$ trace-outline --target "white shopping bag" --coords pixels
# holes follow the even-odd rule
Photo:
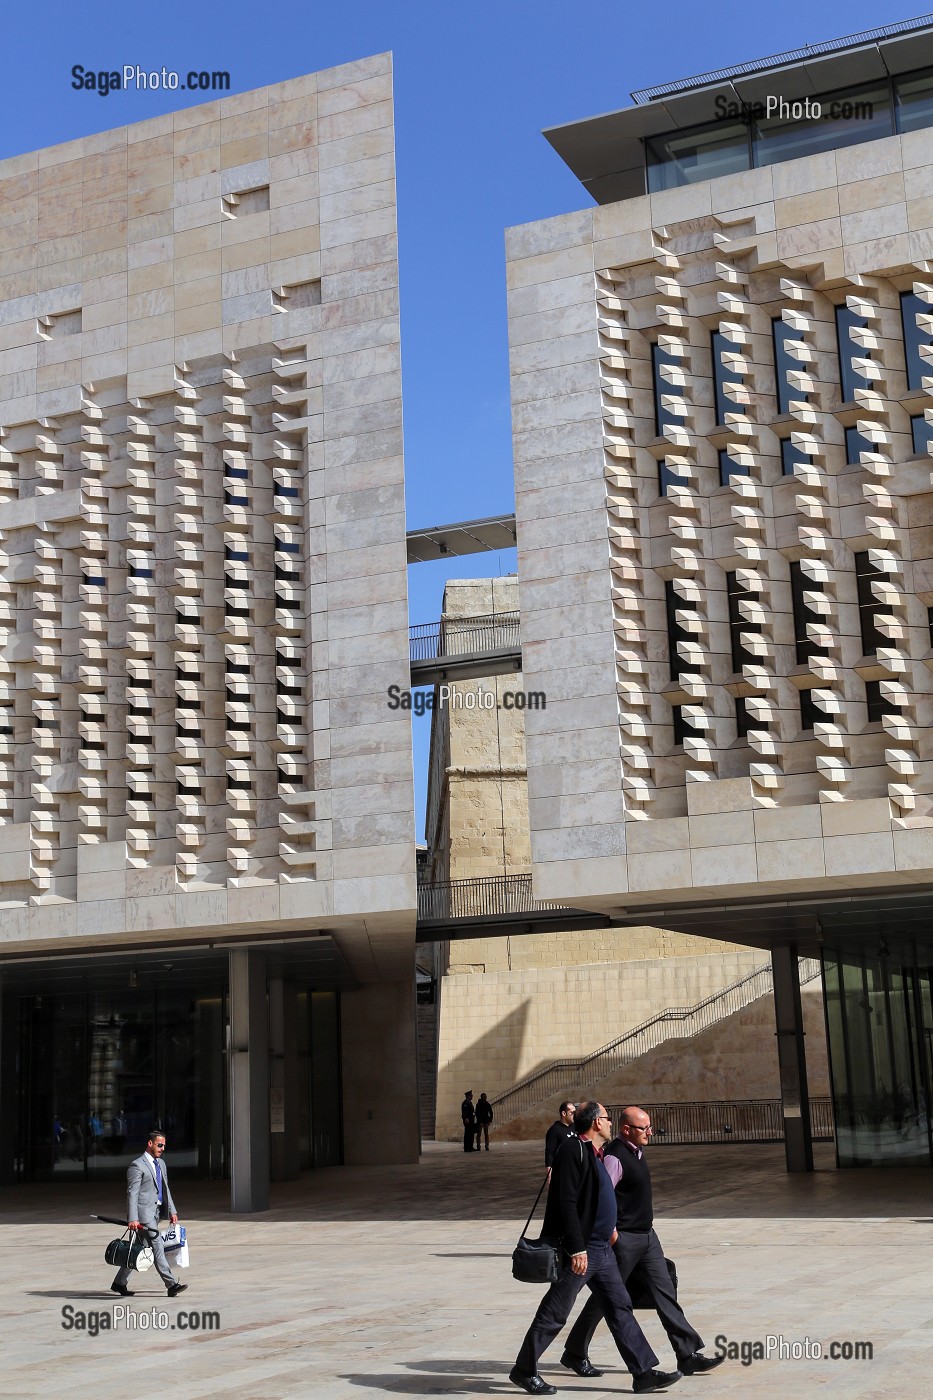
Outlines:
[[[162,1244],[167,1256],[181,1249],[186,1244],[186,1228],[178,1224],[172,1224],[161,1229]]]
[[[169,1262],[173,1267],[186,1268],[189,1266],[189,1248],[187,1243],[184,1243],[169,1256]]]

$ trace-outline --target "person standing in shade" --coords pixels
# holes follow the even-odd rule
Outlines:
[[[621,1279],[611,1246],[616,1240],[614,1187],[602,1161],[602,1148],[612,1135],[611,1121],[601,1103],[584,1101],[574,1109],[578,1140],[564,1144],[555,1158],[541,1237],[562,1243],[562,1268],[558,1280],[552,1283],[540,1304],[509,1375],[510,1381],[530,1395],[553,1395],[557,1391],[537,1373],[540,1357],[562,1328],[584,1283],[599,1301],[621,1356],[633,1375],[633,1393],[648,1394],[671,1385],[682,1378],[680,1372],[663,1373],[653,1369],[658,1361],[633,1314],[631,1299]],[[574,1365],[564,1353],[562,1364],[584,1376],[597,1374],[595,1368]]]
[[[476,1113],[473,1101],[473,1091],[465,1091],[464,1099],[461,1105],[461,1115],[463,1126],[463,1152],[473,1152],[475,1144],[474,1140],[476,1136]]]
[[[489,1152],[489,1128],[493,1120],[494,1115],[492,1106],[488,1101],[486,1093],[482,1092],[476,1106],[476,1150],[480,1151],[480,1139],[482,1134],[485,1144],[485,1150]]]
[[[560,1105],[558,1118],[549,1128],[545,1137],[545,1161],[549,1180],[555,1155],[564,1142],[569,1138],[576,1136],[574,1125],[574,1117],[575,1107],[573,1101],[566,1101]]]
[[[162,1158],[166,1143],[164,1135],[155,1128],[149,1133],[145,1152],[131,1163],[127,1171],[127,1219],[130,1230],[147,1231],[147,1241],[153,1251],[155,1267],[166,1286],[169,1297],[174,1297],[189,1286],[176,1280],[168,1265],[161,1236],[158,1229],[160,1220],[168,1218],[174,1225],[178,1218],[168,1182],[168,1176]],[[127,1268],[120,1268],[110,1289],[121,1296],[133,1296],[126,1286],[134,1271]]]
[[[647,1280],[655,1308],[675,1352],[678,1370],[686,1376],[706,1372],[721,1364],[725,1357],[706,1357],[701,1354],[704,1341],[687,1320],[679,1304],[659,1239],[653,1228],[653,1209],[650,1171],[644,1154],[652,1133],[649,1115],[642,1109],[633,1106],[622,1111],[619,1136],[606,1148],[605,1165],[614,1183],[617,1212],[616,1223],[618,1234],[613,1250],[622,1281],[626,1283],[637,1265]],[[595,1295],[588,1300],[568,1336],[565,1353],[571,1368],[581,1375],[598,1376],[603,1374],[589,1362],[589,1345],[604,1311]]]

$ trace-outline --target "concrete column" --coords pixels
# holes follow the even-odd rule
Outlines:
[[[420,1149],[417,1083],[417,1051],[414,974],[408,981],[368,985],[341,995],[341,1075],[344,1109],[344,1162],[349,1165],[417,1163]]]
[[[271,1177],[273,1181],[295,1180],[299,1175],[299,1149],[297,1019],[297,992],[294,984],[281,978],[272,978],[269,982],[270,1043]]]
[[[269,1209],[269,1024],[266,995],[265,955],[256,949],[230,949],[230,986],[231,1079],[230,1090],[231,1132],[231,1208],[234,1213],[247,1213]]]
[[[812,1142],[797,945],[772,949],[774,1001],[784,1132],[786,1168],[789,1173],[813,1171]]]

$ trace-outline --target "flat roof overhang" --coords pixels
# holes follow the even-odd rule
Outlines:
[[[516,547],[516,525],[514,513],[475,520],[407,531],[408,563],[424,562]]]
[[[933,25],[813,57],[717,80],[701,86],[685,86],[650,102],[547,129],[542,133],[599,205],[646,194],[644,138],[698,126],[716,120],[721,102],[750,104],[763,103],[769,94],[780,95],[791,101],[821,97],[834,91],[933,66]]]

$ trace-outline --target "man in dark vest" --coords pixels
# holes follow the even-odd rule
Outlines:
[[[724,1358],[702,1356],[703,1340],[688,1322],[677,1300],[661,1246],[653,1227],[652,1189],[648,1164],[644,1154],[652,1132],[649,1115],[635,1106],[624,1109],[620,1121],[620,1134],[606,1149],[606,1167],[615,1184],[618,1236],[613,1248],[622,1280],[626,1283],[636,1266],[647,1280],[656,1310],[677,1357],[677,1369],[685,1375],[694,1375],[717,1367]],[[590,1341],[603,1314],[595,1293],[587,1302],[568,1336],[564,1361],[581,1375],[597,1376],[603,1373],[590,1364],[588,1356]]]
[[[565,1142],[555,1157],[541,1237],[562,1243],[562,1268],[558,1280],[552,1283],[540,1304],[509,1375],[510,1381],[531,1395],[553,1395],[557,1391],[538,1374],[538,1360],[563,1327],[584,1283],[599,1301],[599,1316],[605,1316],[624,1363],[633,1374],[633,1393],[646,1394],[666,1387],[681,1379],[679,1372],[665,1374],[653,1369],[658,1361],[633,1315],[631,1299],[622,1282],[611,1248],[615,1240],[616,1205],[613,1185],[602,1159],[602,1148],[612,1134],[611,1122],[602,1104],[592,1101],[578,1104],[574,1113],[578,1139]],[[562,1363],[583,1376],[597,1374],[596,1369],[570,1363],[565,1352]]]

